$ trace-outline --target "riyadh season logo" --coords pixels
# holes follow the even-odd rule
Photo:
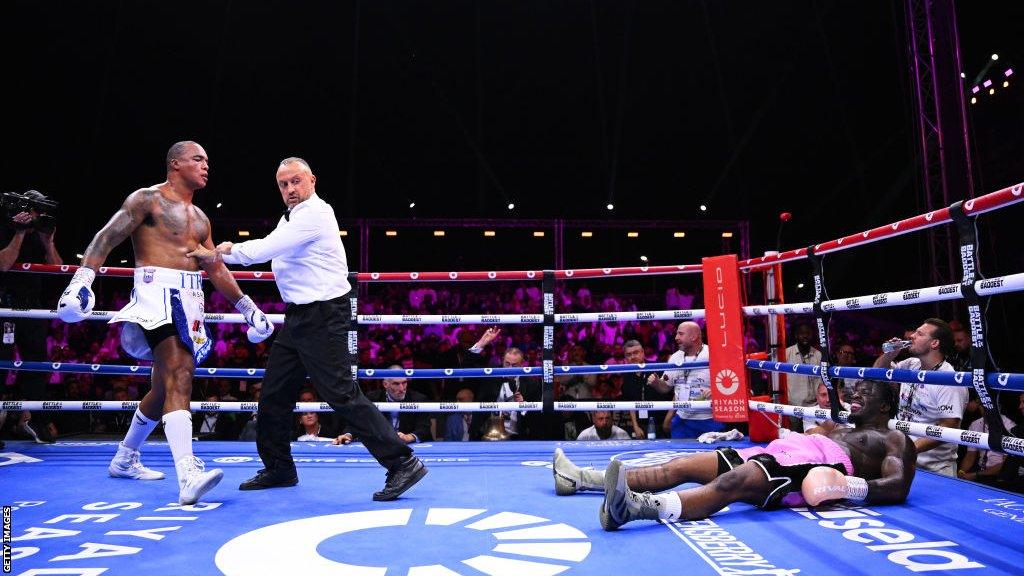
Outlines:
[[[270,525],[241,535],[224,544],[215,555],[216,566],[227,576],[266,576],[293,573],[299,566],[305,573],[328,575],[363,575],[404,574],[411,576],[473,574],[537,576],[552,576],[568,570],[588,556],[592,546],[585,533],[572,526],[536,516],[513,512],[490,513],[485,509],[455,508],[430,508],[425,511],[405,508],[344,513],[312,517]],[[400,542],[418,550],[414,558],[403,557],[400,553],[381,554],[380,542]]]
[[[725,369],[718,372],[714,378],[714,383],[719,392],[725,395],[731,395],[738,389],[740,384],[739,378],[733,370]]]

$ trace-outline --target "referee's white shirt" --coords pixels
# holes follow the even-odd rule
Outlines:
[[[226,264],[240,264],[245,266],[270,260],[280,294],[285,303],[302,304],[328,300],[342,296],[350,291],[346,253],[340,238],[339,227],[332,207],[313,192],[309,198],[292,208],[288,216],[282,216],[275,230],[264,238],[234,244],[231,253],[222,255]]]

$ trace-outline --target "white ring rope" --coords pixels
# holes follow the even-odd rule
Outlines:
[[[544,314],[492,314],[382,315],[372,314],[370,315],[358,315],[358,324],[363,325],[437,325],[460,324],[544,324]],[[695,319],[704,317],[706,311],[701,310],[669,310],[555,314],[555,324],[599,322],[615,322]],[[0,317],[36,319],[57,319],[56,310],[0,308]],[[246,324],[245,320],[241,314],[231,313],[206,313],[205,322],[217,323]],[[94,311],[83,320],[109,320],[117,313],[113,311]],[[284,324],[284,314],[267,314],[268,319],[275,324]]]
[[[534,412],[543,410],[542,402],[389,402],[379,402],[375,405],[383,412],[483,412],[506,411]],[[135,410],[141,401],[2,401],[0,405],[0,411],[122,411]],[[258,402],[190,402],[190,410],[197,412],[255,412],[258,408]],[[296,402],[294,412],[334,412],[329,404],[321,402]]]
[[[554,401],[554,410],[571,412],[614,411],[657,410],[655,411],[674,410],[711,411],[711,401],[624,401],[582,400],[580,401]]]
[[[947,285],[822,301],[822,311],[827,312],[870,309],[962,299],[961,284]],[[493,314],[383,315],[358,315],[358,323],[362,325],[431,325],[454,324],[543,324],[543,314]],[[555,314],[555,324],[578,323],[698,319],[706,317],[703,309],[669,310]],[[1024,272],[1010,275],[989,278],[975,282],[975,288],[979,296],[983,296],[1024,291]],[[748,316],[764,316],[776,314],[813,314],[813,302],[801,302],[785,304],[744,306],[743,311]],[[39,319],[57,319],[56,310],[0,308],[0,317]],[[207,322],[245,324],[242,314],[226,313],[209,313],[204,316]],[[111,320],[115,311],[94,311],[85,320]],[[275,324],[283,324],[284,314],[267,314],[268,319]]]
[[[822,311],[827,312],[870,309],[962,299],[961,284],[947,285],[822,301]],[[358,315],[359,325],[408,325],[471,324],[543,324],[543,314],[450,314],[428,315],[371,315]],[[698,319],[706,317],[703,309],[669,310],[555,314],[555,323],[562,324],[577,323]],[[979,296],[1024,291],[1024,272],[976,281],[974,286]],[[784,304],[744,306],[742,311],[748,316],[764,316],[778,314],[813,314],[813,302]],[[0,317],[39,319],[57,319],[56,310],[0,308]],[[242,314],[209,313],[204,316],[207,322],[245,324]],[[110,311],[94,311],[85,320],[110,320],[116,312]],[[283,324],[284,314],[267,314],[268,319],[275,324]]]
[[[57,319],[56,310],[4,308],[0,308],[0,317],[11,318],[42,319]],[[247,324],[242,314],[233,313],[206,313],[204,322],[235,324]],[[117,313],[113,311],[94,311],[82,320],[102,321],[109,321]],[[274,324],[284,324],[284,314],[266,314],[267,318]]]
[[[888,423],[889,429],[902,431],[912,437],[927,437],[955,444],[973,447],[983,450],[990,450],[988,443],[989,434],[954,428],[891,419]],[[800,407],[756,401],[750,401],[750,410],[800,418],[832,419],[830,409]],[[1004,436],[1002,440],[1002,452],[1024,456],[1024,438]],[[845,422],[850,415],[848,411],[839,411],[840,422]]]
[[[399,402],[387,403],[375,403],[382,412],[471,412],[504,411],[538,411],[542,409],[542,402]],[[711,401],[598,401],[561,401],[553,403],[555,411],[638,410],[677,410],[710,411]],[[25,410],[50,411],[112,411],[135,410],[140,401],[3,401],[0,405],[0,410],[20,411]],[[190,402],[190,410],[197,411],[238,412],[252,412],[257,410],[259,402]],[[307,403],[297,402],[295,412],[330,412],[334,410],[326,403]]]
[[[374,404],[383,412],[490,412],[503,411],[538,412],[543,410],[542,402],[382,402]],[[561,401],[553,403],[555,411],[646,410],[680,410],[707,411],[711,409],[711,401],[674,402],[670,401]],[[989,451],[988,433],[896,420],[889,420],[888,427],[915,437],[926,437]],[[128,411],[137,409],[140,401],[2,401],[0,411]],[[794,406],[750,400],[750,410],[799,418],[831,419],[831,410]],[[190,402],[190,410],[197,412],[254,412],[258,410],[258,402]],[[1024,439],[1007,436],[1002,439],[1002,452],[1024,456]],[[329,403],[297,402],[293,411],[297,413],[308,412],[333,412]],[[845,422],[851,413],[841,410],[838,421]]]
[[[828,312],[869,309],[962,299],[961,284],[948,284],[941,286],[935,286],[918,289],[823,301],[822,312]],[[1020,291],[1024,291],[1024,272],[1005,276],[995,277],[977,281],[974,286],[979,296],[983,296]],[[744,306],[743,311],[748,316],[764,316],[776,314],[813,314],[813,302],[798,303],[752,306]]]

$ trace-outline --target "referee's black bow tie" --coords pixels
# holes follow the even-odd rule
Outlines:
[[[291,209],[289,208],[290,209],[286,209],[283,211],[283,215],[286,221],[289,221],[290,219],[290,215]]]

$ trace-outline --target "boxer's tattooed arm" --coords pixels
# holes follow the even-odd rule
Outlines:
[[[154,196],[161,196],[156,189],[141,189],[128,196],[122,206],[96,235],[85,251],[82,261],[82,265],[95,269],[102,265],[111,250],[127,239],[138,226],[145,220],[149,213],[149,206]]]
[[[867,501],[873,503],[900,503],[904,501],[909,493],[912,481],[915,473],[917,452],[914,445],[904,433],[896,431],[890,431],[886,436],[886,453],[881,463],[881,476],[877,479],[868,481],[868,490]]]

